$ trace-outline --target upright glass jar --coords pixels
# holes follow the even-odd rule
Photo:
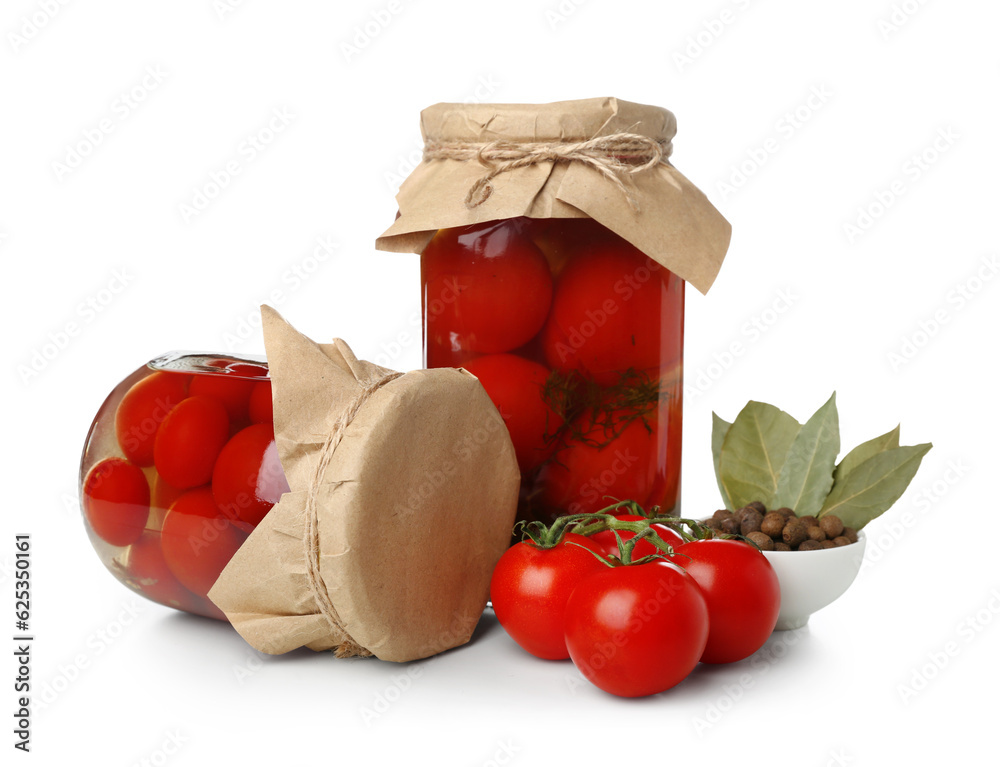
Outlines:
[[[421,111],[424,158],[398,189],[398,217],[376,241],[377,249],[421,254],[425,361],[428,366],[461,365],[478,376],[505,418],[518,453],[522,476],[521,518],[543,520],[565,512],[591,513],[618,499],[659,507],[662,513],[679,513],[685,284],[705,294],[716,278],[730,242],[731,226],[703,193],[672,164],[675,115],[660,107],[603,97],[541,104],[436,104]]]
[[[120,582],[157,603],[221,620],[226,618],[207,598],[208,591],[237,549],[287,488],[274,441],[271,390],[265,361],[209,354],[171,353],[155,359],[131,374],[112,391],[96,415],[85,442],[80,469],[80,494],[85,526],[99,558]]]
[[[503,416],[511,434],[522,475],[519,518],[549,520],[562,513],[592,513],[617,500],[631,499],[666,513],[678,513],[681,463],[684,307],[684,280],[590,218],[538,219],[521,217],[438,230],[421,255],[425,363],[427,367],[462,366],[478,377]]]

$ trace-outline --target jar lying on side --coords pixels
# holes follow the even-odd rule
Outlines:
[[[440,230],[421,253],[426,367],[463,367],[478,377],[505,419],[514,444],[523,479],[518,518],[550,520],[560,513],[592,513],[619,499],[632,499],[646,507],[659,506],[663,513],[678,513],[681,454],[684,280],[591,218],[539,219],[520,217]]]
[[[208,592],[234,553],[288,487],[279,461],[273,431],[271,388],[265,361],[203,354],[172,353],[155,359],[126,378],[112,391],[95,417],[84,446],[80,470],[80,496],[86,529],[102,563],[125,585],[157,603],[221,620],[225,616],[207,598]]]

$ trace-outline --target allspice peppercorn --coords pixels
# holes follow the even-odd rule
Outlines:
[[[832,514],[820,517],[819,524],[825,533],[827,538],[833,539],[843,534],[844,529],[844,525],[840,518]]]
[[[773,511],[767,513],[763,518],[760,529],[773,539],[777,539],[781,537],[782,531],[786,523],[786,517],[779,512]]]
[[[812,515],[797,517],[792,509],[784,507],[768,512],[763,503],[755,501],[735,511],[719,509],[701,524],[719,533],[742,536],[764,551],[803,551],[834,548],[855,543],[859,539],[857,530],[844,525],[842,519],[830,513],[819,517]]]
[[[720,528],[724,533],[731,534],[740,534],[740,524],[735,515],[731,515],[720,520]]]
[[[827,539],[827,535],[819,525],[813,525],[809,526],[807,532],[810,539],[821,543]]]
[[[771,551],[775,550],[775,543],[771,537],[758,530],[749,533],[745,537],[756,545],[763,551]]]
[[[808,529],[805,523],[796,518],[792,518],[786,524],[782,531],[782,540],[793,549],[797,548],[802,543],[808,538]]]
[[[755,509],[751,509],[741,517],[741,534],[747,538],[752,533],[761,531],[761,527],[763,516],[760,512]]]

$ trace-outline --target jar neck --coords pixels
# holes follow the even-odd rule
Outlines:
[[[148,365],[151,369],[160,371],[222,375],[251,380],[264,380],[268,379],[266,358],[262,355],[229,355],[223,354],[180,351],[173,351],[151,360]]]

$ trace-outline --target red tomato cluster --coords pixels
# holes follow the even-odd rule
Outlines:
[[[491,579],[491,600],[499,623],[522,648],[537,657],[554,660],[571,658],[584,677],[606,692],[625,697],[638,697],[666,691],[686,678],[699,663],[727,663],[744,659],[758,650],[774,629],[781,601],[778,580],[768,560],[753,545],[737,540],[714,539],[689,541],[668,527],[653,525],[662,540],[673,548],[673,555],[633,564],[658,549],[645,539],[636,542],[628,564],[606,559],[619,551],[613,531],[604,531],[587,537],[571,532],[544,547],[527,540],[514,545],[500,558]],[[641,522],[642,516],[619,514],[620,521]],[[638,533],[621,531],[621,538],[628,541]]]
[[[670,511],[677,503],[681,440],[681,362],[683,331],[683,281],[613,233],[589,219],[539,219],[519,218],[440,230],[422,253],[426,362],[429,367],[460,366],[477,376],[504,418],[512,438],[523,479],[521,519],[551,518],[561,513],[588,513],[607,505],[606,497],[629,498]]]
[[[124,550],[115,555],[115,573],[126,583],[155,601],[188,611],[219,618],[225,617],[206,597],[209,590],[234,553],[288,487],[277,454],[272,425],[271,387],[265,365],[220,362],[220,372],[193,374],[160,370],[149,374],[131,386],[118,404],[114,424],[116,441],[121,453],[98,460],[88,471],[82,485],[82,504],[89,528],[101,541]]]

